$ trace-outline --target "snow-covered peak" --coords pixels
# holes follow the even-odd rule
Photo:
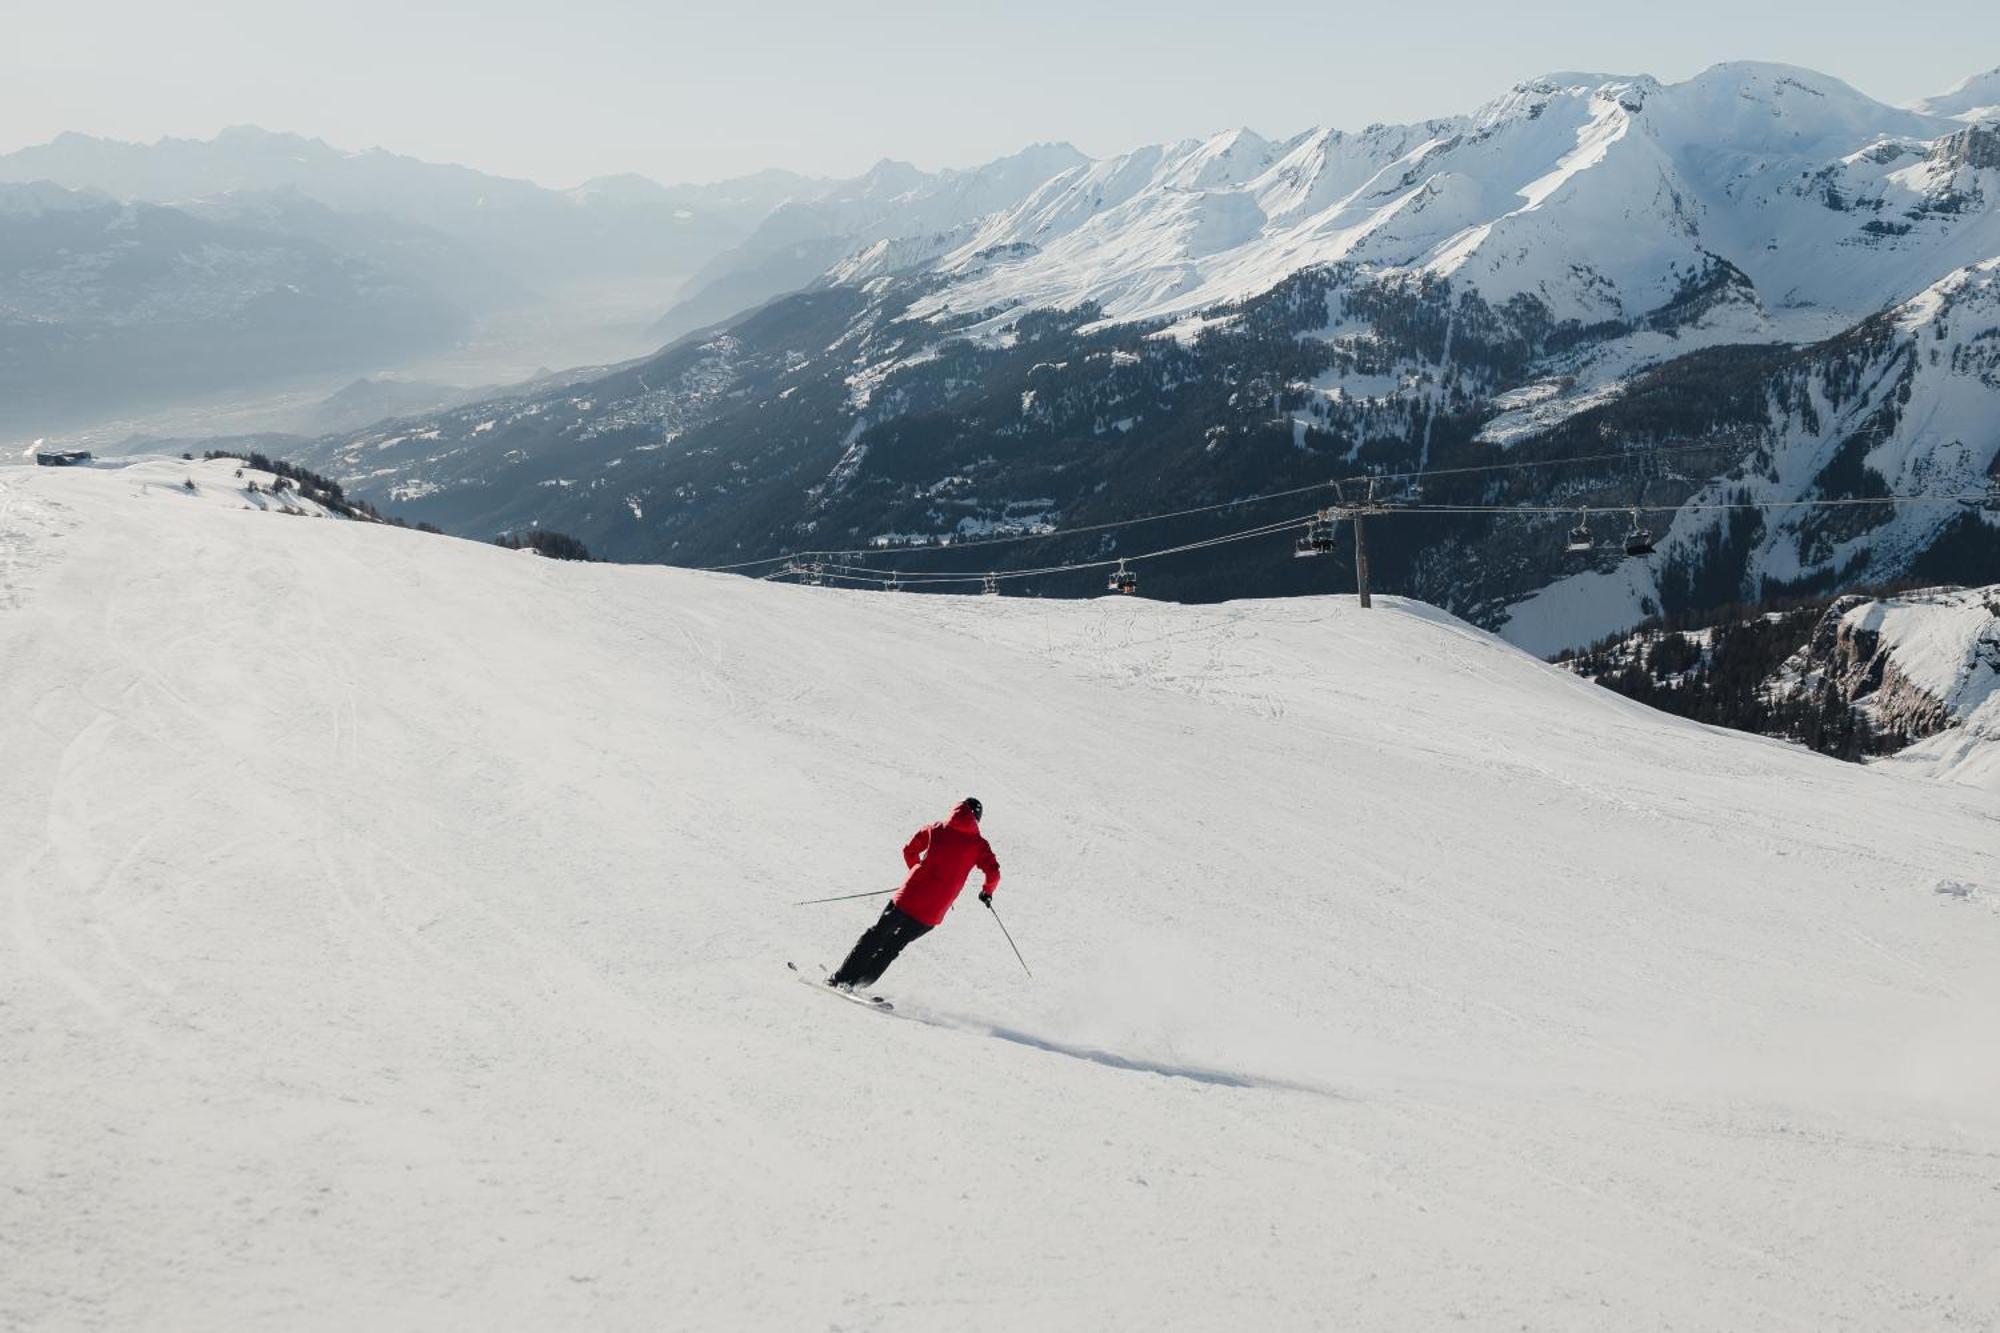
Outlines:
[[[1087,165],[1090,160],[1068,143],[1043,143],[975,167],[926,172],[909,163],[885,159],[857,179],[826,183],[777,204],[741,243],[712,260],[691,279],[681,300],[654,327],[654,335],[666,341],[779,295],[821,281],[858,281],[892,270],[902,262],[926,263],[962,238],[979,219],[1008,210],[1053,177]]]
[[[1270,165],[1273,145],[1247,128],[1237,128],[1194,143],[1181,154],[1163,183],[1171,187],[1189,190],[1204,190],[1242,185],[1260,175]]]
[[[851,193],[865,197],[899,197],[916,188],[926,180],[926,174],[912,163],[884,157],[854,182]]]
[[[969,169],[974,173],[988,176],[1005,175],[1021,175],[1031,177],[1037,182],[1091,161],[1089,157],[1065,140],[1032,144],[1017,152],[993,160],[981,166]]]
[[[1648,75],[1622,75],[1562,71],[1523,81],[1475,111],[1468,119],[1472,129],[1485,130],[1517,118],[1537,118],[1544,114],[1551,103],[1564,99],[1589,102],[1600,98],[1629,103],[1635,109],[1661,85]]]
[[[1010,210],[988,218],[938,266],[959,281],[919,311],[1098,303],[1113,321],[1168,318],[1255,295],[1304,267],[1346,261],[1379,273],[1420,272],[1454,278],[1496,302],[1531,296],[1559,320],[1634,320],[1672,300],[1721,258],[1745,276],[1767,311],[1811,311],[1811,337],[1906,297],[1946,270],[1985,257],[1986,221],[1952,227],[1930,219],[1965,183],[1884,183],[1899,164],[1865,155],[1917,153],[1962,126],[1944,118],[1877,102],[1837,79],[1789,65],[1734,61],[1673,85],[1645,76],[1562,71],[1525,81],[1467,116],[1347,134],[1322,128],[1276,144],[1245,130],[1139,150],[1062,173]],[[1844,195],[1801,183],[1842,164],[1875,182],[1855,188],[1919,213],[1918,221],[1844,213]],[[1851,244],[1852,264],[1823,264],[1824,247]]]
[[[866,249],[877,241],[927,237],[950,231],[1009,206],[1050,179],[1089,161],[1069,144],[1040,144],[975,167],[926,172],[907,162],[883,159],[860,177],[837,184],[814,197],[791,200],[775,209],[733,256],[726,256],[717,267],[727,273],[732,259],[740,265],[754,264],[758,257],[803,242],[846,246],[847,256]]]
[[[1645,84],[1657,86],[1657,81],[1648,75],[1574,71],[1553,71],[1537,77],[1521,81],[1509,93],[1490,105],[1499,105],[1517,97],[1528,97],[1566,91],[1589,91],[1612,86],[1631,84]]]
[[[1948,117],[1968,122],[2000,120],[2000,67],[1970,76],[1946,92],[1917,102],[1912,109],[1927,115]]]
[[[1875,136],[1904,135],[1929,139],[1951,128],[1939,118],[1877,101],[1839,79],[1795,66],[1763,62],[1733,62],[1715,65],[1683,83],[1669,85],[1647,115],[1680,145],[1701,146],[1741,157],[1760,153],[1767,161],[1827,159],[1848,151]]]
[[[1954,271],[1929,286],[1896,309],[1894,319],[1897,327],[1910,332],[1932,329],[1937,337],[1947,336],[1939,329],[1951,315],[1962,310],[1972,310],[1971,326],[1963,331],[1969,338],[1990,342],[1994,330],[2000,327],[2000,255]]]

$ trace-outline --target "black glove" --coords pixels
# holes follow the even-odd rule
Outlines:
[[[990,908],[992,904],[992,892],[981,892],[979,895],[979,901]]]

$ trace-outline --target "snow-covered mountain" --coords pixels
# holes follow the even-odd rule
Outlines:
[[[230,191],[185,200],[173,205],[178,211],[200,218],[311,240],[333,251],[371,265],[411,285],[435,291],[462,311],[483,313],[524,303],[531,295],[519,276],[442,232],[380,211],[351,211],[331,207],[296,189]]]
[[[304,200],[266,197],[189,210],[116,201],[107,195],[41,183],[0,186],[0,432],[25,433],[87,413],[314,373],[349,372],[439,347],[466,327],[467,307],[425,279],[430,274],[464,292],[450,267],[428,261],[452,249],[434,234],[380,218],[339,218]]]
[[[992,218],[938,266],[952,280],[917,312],[1096,303],[1110,320],[1160,320],[1259,295],[1302,267],[1340,263],[1454,280],[1496,306],[1529,297],[1558,322],[1629,321],[1664,305],[1719,260],[1744,274],[1756,299],[1747,328],[1829,333],[1914,290],[1905,254],[1922,250],[1923,277],[2000,252],[2000,228],[1982,214],[1938,216],[1952,169],[1923,161],[1928,143],[1960,125],[1880,104],[1829,77],[1785,66],[1735,63],[1672,86],[1647,78],[1565,73],[1530,81],[1468,116],[1351,134],[1321,129],[1273,144],[1245,130],[1139,152],[1069,172],[1008,213]],[[1866,226],[1883,218],[1897,224],[1894,246]]]
[[[1432,608],[1390,597],[1364,613],[1347,597],[1205,605],[866,595],[652,569],[570,564],[392,528],[253,512],[180,487],[182,463],[63,472],[0,462],[0,1123],[7,1125],[0,1324],[33,1328],[293,1326],[1059,1328],[1983,1328],[2000,1319],[2000,1117],[1992,1047],[2000,866],[1989,795],[1664,718],[1561,673]],[[794,983],[782,961],[836,960],[877,906],[791,904],[894,883],[903,838],[974,791],[1006,873],[996,902],[1034,977],[969,899],[888,974],[895,1014],[871,1014]]]
[[[52,413],[35,428],[185,430],[149,419],[163,413],[200,416],[205,405],[241,430],[310,429],[297,404],[338,387],[341,376],[358,371],[473,385],[518,382],[555,366],[614,363],[656,348],[643,334],[664,300],[707,260],[742,239],[779,202],[822,189],[822,183],[777,170],[710,185],[664,186],[635,175],[604,177],[564,191],[376,150],[351,153],[310,138],[240,126],[209,139],[129,143],[72,134],[0,157],[0,185],[18,193],[66,186],[139,207],[162,208],[327,249],[348,263],[436,296],[459,316],[448,340],[429,335],[436,321],[420,320],[368,342],[373,352],[334,363],[285,350],[313,340],[310,330],[286,329],[225,368],[175,354],[128,377],[112,363],[90,363],[60,338],[46,376],[60,386],[36,391],[34,407]],[[189,262],[177,274],[188,300],[198,307],[228,300],[239,285],[217,273],[218,291],[201,291],[204,265]],[[0,302],[39,280],[29,273],[0,272]],[[0,427],[20,422],[20,402]]]
[[[838,280],[852,280],[863,269],[880,269],[878,245],[898,255],[897,269],[942,253],[981,219],[1011,207],[1049,179],[1088,160],[1069,144],[1042,144],[977,167],[926,173],[908,163],[885,159],[858,178],[786,200],[773,209],[740,244],[712,260],[690,280],[680,299],[651,329],[663,343],[806,286],[832,271]]]
[[[1978,500],[2000,472],[2000,257],[1949,274],[1910,300],[1772,368],[1761,385],[1769,400],[1750,404],[1739,425],[1751,428],[1735,455],[1740,465],[1690,494],[1690,505],[1763,501],[1777,507],[1733,526],[1695,507],[1676,514],[1660,543],[1669,559],[1580,572],[1545,587],[1509,613],[1510,638],[1548,653],[1630,624],[1672,599],[1662,586],[1677,550],[1691,562],[1714,550],[1727,527],[1733,590],[1747,585],[1769,592],[1818,589],[1906,572],[1939,579],[1979,578],[1995,570],[1990,552],[1996,516]],[[1798,498],[1863,499],[1872,495],[1965,496],[1964,503],[1785,509]]]
[[[0,181],[50,180],[74,188],[97,189],[124,200],[171,203],[241,192],[291,191],[344,213],[383,214],[451,236],[530,287],[590,279],[685,276],[748,232],[774,206],[811,182],[786,172],[767,172],[717,185],[665,187],[639,176],[607,177],[570,190],[556,190],[455,165],[428,162],[380,149],[351,152],[305,136],[240,125],[206,140],[170,138],[146,145],[72,133],[0,157]]]
[[[1993,259],[2000,256],[2000,128],[1876,102],[1837,80],[1792,67],[1739,62],[1684,82],[1564,72],[1529,81],[1472,113],[1351,133],[1320,129],[1273,142],[1245,129],[1068,167],[972,224],[935,231],[929,214],[848,253],[799,291],[590,383],[493,401],[302,446],[311,463],[462,532],[551,524],[618,558],[718,563],[806,549],[882,549],[911,569],[965,571],[940,544],[996,534],[1033,537],[977,559],[1041,570],[1222,535],[1285,510],[1212,506],[1356,475],[1457,469],[1401,492],[1401,499],[1521,513],[1397,516],[1377,539],[1375,576],[1547,652],[1596,640],[1653,614],[1899,578],[1983,584],[2000,576],[2000,522],[1977,506],[2000,457]],[[1352,577],[1348,557],[1294,566],[1276,539],[1158,566],[1147,587],[1183,599],[1302,592]],[[1620,546],[1564,556],[1565,510],[1638,508],[1661,537],[1656,554],[1626,560]],[[1127,533],[1099,524],[1194,507],[1207,515]],[[1035,592],[1087,592],[1100,578],[1048,575]],[[902,198],[908,174],[883,168],[869,197]],[[1842,510],[1727,509],[1850,501]],[[1923,503],[1868,507],[1890,493]]]
[[[1945,93],[1919,101],[1914,109],[1927,115],[1946,116],[1969,122],[2000,121],[2000,67],[1981,74],[1970,76]]]

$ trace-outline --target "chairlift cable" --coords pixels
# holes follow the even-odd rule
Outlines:
[[[884,570],[827,561],[798,562],[798,556],[786,557],[787,568],[762,576],[768,580],[794,573],[820,585],[830,576],[894,589],[976,582],[997,592],[998,582],[1114,568],[1269,536],[1306,525],[1311,530],[1350,506],[1338,505],[1245,529],[1141,553],[1013,570],[987,571],[928,571]],[[1625,535],[1628,546],[1640,531],[1639,514],[1805,509],[1878,504],[1907,505],[1992,503],[1994,491],[1974,493],[1698,502],[1622,506],[1634,518],[1634,531]],[[1474,514],[1543,516],[1583,514],[1586,528],[1589,509],[1571,504],[1509,505],[1418,504],[1369,505],[1369,511],[1386,516],[1409,514]],[[1225,505],[1184,512],[1210,512]]]
[[[1598,454],[1392,473],[1362,473],[1195,507],[1091,524],[999,537],[962,539],[918,547],[833,548],[802,551],[713,566],[690,567],[699,572],[727,572],[795,559],[831,556],[893,553],[904,554],[969,547],[985,547],[1049,540],[1220,511],[1320,491],[1360,481],[1419,481],[1431,478],[1521,470],[1695,452],[1711,452],[1732,446],[1711,443],[1608,452]]]

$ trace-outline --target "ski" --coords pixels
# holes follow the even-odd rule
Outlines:
[[[796,962],[788,961],[786,965],[802,983],[820,991],[868,1008],[884,1012],[893,1012],[894,1005],[886,999],[872,994],[853,991],[828,985],[824,978],[825,970],[822,964],[819,969],[822,976],[816,979]]]

